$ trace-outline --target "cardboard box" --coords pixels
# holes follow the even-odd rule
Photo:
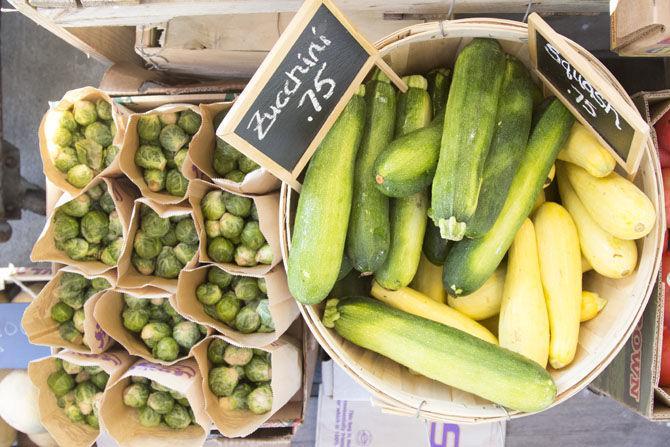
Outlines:
[[[631,337],[616,357],[598,378],[591,384],[591,388],[616,400],[634,411],[651,420],[658,421],[670,421],[670,388],[662,388],[658,387],[664,310],[664,289],[660,272],[656,284],[643,315]],[[656,92],[640,92],[632,97],[642,115],[650,125],[652,138],[658,149],[658,142],[653,126],[670,108],[670,89]]]
[[[663,57],[670,56],[670,2],[666,0],[612,0],[610,4],[611,34],[611,49],[623,56]]]

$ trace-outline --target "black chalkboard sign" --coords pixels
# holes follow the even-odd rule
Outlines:
[[[228,113],[217,132],[220,137],[294,187],[299,188],[297,178],[318,144],[374,64],[379,65],[397,83],[403,84],[378,56],[374,47],[355,31],[340,12],[327,0],[309,0],[298,12],[247,87]]]
[[[536,13],[529,18],[529,45],[534,69],[545,84],[575,115],[583,124],[594,131],[603,145],[607,146],[619,163],[631,174],[636,171],[643,153],[643,149],[649,130],[648,126],[633,107],[624,101],[620,94],[616,92],[609,81],[590,64],[561,36],[551,29]]]

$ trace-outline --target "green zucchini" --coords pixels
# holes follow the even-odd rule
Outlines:
[[[363,132],[366,105],[364,97],[365,89],[362,85],[357,94],[353,96],[317,149],[308,166],[299,199],[293,231],[291,248],[288,261],[288,285],[293,296],[301,303],[314,304],[323,300],[328,294],[337,280],[343,257],[353,189],[354,163]]]
[[[427,90],[427,81],[423,76],[417,75],[411,75],[402,78],[408,87],[407,91],[398,95],[396,116],[395,123],[395,139],[417,129],[425,127],[431,120],[431,100]]]
[[[390,81],[381,71],[377,70],[366,86],[366,124],[355,166],[353,199],[346,244],[347,255],[355,269],[363,273],[371,273],[377,270],[387,258],[390,242],[389,201],[375,186],[373,166],[378,155],[388,144],[393,136],[396,105],[395,90]]]
[[[451,70],[446,68],[436,68],[427,73],[428,92],[430,96],[433,113],[433,117],[443,116],[448,97],[451,80]]]
[[[483,171],[482,184],[478,199],[477,208],[467,227],[466,236],[470,238],[477,238],[483,236],[491,228],[503,205],[513,177],[528,141],[533,111],[533,103],[531,91],[532,83],[528,72],[524,65],[512,56],[507,56],[505,71],[500,100],[498,106],[495,130]]]
[[[423,190],[432,182],[438,162],[443,126],[443,117],[438,117],[427,127],[416,130],[394,140],[380,155],[375,162],[374,171],[376,187],[384,194],[390,197],[406,197]]]
[[[573,115],[554,97],[544,110],[532,132],[526,149],[511,184],[504,204],[494,224],[485,236],[477,239],[469,239],[458,242],[451,247],[444,264],[443,279],[445,289],[454,295],[468,295],[476,291],[493,273],[506,253],[523,221],[531,212],[533,207],[559,151],[565,143],[574,121]]]
[[[430,262],[436,265],[443,265],[447,256],[449,248],[449,241],[442,238],[438,227],[433,224],[432,220],[428,220],[428,221],[423,241],[423,253]]]
[[[426,377],[476,395],[517,411],[534,412],[542,410],[554,402],[558,390],[549,373],[536,363],[514,352],[487,342],[455,328],[404,312],[367,297],[351,297],[340,299],[331,299],[327,301],[323,322],[326,327],[334,328],[335,332],[350,342],[389,358]]]
[[[456,60],[452,82],[446,107],[439,159],[432,188],[431,218],[440,229],[443,238],[451,240],[460,240],[465,236],[468,224],[476,209],[482,178],[483,169],[495,128],[496,114],[505,66],[505,56],[497,40],[476,38],[463,48]]]

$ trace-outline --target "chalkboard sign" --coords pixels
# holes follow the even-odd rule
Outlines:
[[[582,124],[594,131],[600,140],[629,174],[634,174],[638,168],[649,133],[649,127],[633,107],[629,105],[604,77],[558,34],[535,13],[529,17],[529,45],[533,67],[538,75],[549,89],[572,111]]]
[[[356,31],[330,1],[313,0],[305,3],[298,12],[268,56],[229,112],[217,131],[218,135],[243,153],[295,188],[299,189],[297,178],[316,148],[374,64],[378,64],[403,91],[406,86],[379,57],[375,48]]]

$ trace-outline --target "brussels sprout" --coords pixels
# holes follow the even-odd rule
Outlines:
[[[77,404],[72,403],[65,406],[63,410],[65,414],[71,422],[75,422],[75,423],[84,421],[84,416],[81,412]]]
[[[149,323],[149,311],[144,308],[126,308],[122,313],[123,326],[130,331],[137,333],[141,332],[144,327]]]
[[[91,287],[96,290],[103,290],[107,289],[111,287],[111,285],[107,279],[103,277],[96,277],[91,280]]]
[[[79,238],[75,238],[65,241],[63,245],[64,250],[68,257],[74,260],[83,260],[87,257],[88,253],[89,245],[87,241],[83,239]]]
[[[104,371],[98,373],[91,376],[91,381],[100,391],[104,390],[106,386],[109,379],[109,374]]]
[[[188,263],[192,260],[195,255],[197,251],[197,245],[191,244],[180,243],[174,247],[174,253],[178,260],[184,265]]]
[[[109,228],[109,219],[108,215],[101,211],[97,210],[93,210],[84,215],[81,220],[81,232],[87,242],[96,244],[102,241],[103,237],[107,235]]]
[[[175,403],[173,399],[168,392],[162,391],[155,391],[150,394],[147,400],[147,406],[149,407],[159,414],[163,415],[167,414],[173,410]]]
[[[214,284],[218,285],[221,289],[228,287],[233,279],[232,275],[217,267],[210,267],[207,274],[207,281]]]
[[[179,346],[175,339],[171,337],[165,337],[159,341],[152,349],[152,355],[156,358],[165,361],[172,361],[176,360],[179,356]]]
[[[266,361],[262,358],[254,356],[249,363],[244,366],[245,370],[245,375],[247,379],[253,382],[265,382],[271,380],[272,374],[271,367],[270,363]]]
[[[162,301],[160,304],[167,315],[173,318],[178,317],[180,316],[178,312],[173,308],[169,300],[167,299],[162,299]],[[153,299],[152,299],[152,305],[153,303]]]
[[[117,238],[108,245],[103,249],[100,255],[100,261],[107,265],[112,266],[116,265],[117,263],[123,247],[123,238]]]
[[[112,120],[112,115],[111,104],[105,100],[101,98],[96,101],[96,108],[97,116],[102,120]]]
[[[60,171],[64,173],[67,173],[69,169],[78,164],[78,160],[76,154],[75,148],[68,146],[58,147],[55,157],[53,159],[54,166]]]
[[[80,130],[76,130],[78,131],[72,132],[72,141],[70,145],[72,147],[74,147],[74,144],[86,138]]]
[[[247,404],[246,402],[248,394],[252,391],[252,386],[246,383],[241,383],[243,384],[238,384],[231,395],[232,396],[222,397],[219,400],[219,405],[222,410],[242,410],[247,409]]]
[[[168,391],[172,398],[175,399],[176,402],[181,404],[180,400],[181,401],[183,401],[185,400],[185,396],[182,394],[174,390],[169,389]]]
[[[141,274],[147,276],[152,275],[155,269],[155,258],[147,259],[141,257],[136,253],[131,254],[131,262],[137,271]]]
[[[86,415],[85,420],[86,424],[90,426],[95,429],[99,429],[99,420],[97,415],[93,413]]]
[[[226,179],[236,183],[242,183],[245,177],[245,174],[238,170],[234,170],[227,173],[224,177],[224,179]]]
[[[239,379],[239,373],[232,367],[219,366],[211,369],[208,376],[208,382],[211,392],[218,397],[231,395],[238,383]]]
[[[180,112],[177,124],[182,130],[188,134],[193,135],[199,130],[202,121],[201,116],[197,113],[189,109]]]
[[[77,330],[78,331],[82,333],[84,332],[84,326],[85,314],[83,309],[77,309],[73,314],[72,321],[74,325]]]
[[[58,208],[59,211],[69,216],[76,217],[82,217],[89,212],[92,202],[90,197],[86,194],[82,194],[76,198],[65,203],[65,204]]]
[[[267,265],[272,264],[274,255],[271,247],[269,244],[265,244],[256,252],[255,261],[258,263]]]
[[[225,340],[219,338],[215,338],[209,343],[207,353],[208,359],[215,365],[220,365],[224,364],[224,354],[228,344]]]
[[[52,111],[51,113],[53,114],[55,122],[57,122],[60,127],[63,127],[72,132],[76,131],[78,127],[72,112],[65,110],[59,111]]]
[[[154,258],[160,254],[162,247],[159,238],[147,235],[143,230],[136,231],[136,233],[133,245],[136,254],[145,259],[149,259]]]
[[[56,397],[60,397],[65,395],[71,391],[75,387],[75,383],[74,378],[65,371],[60,369],[48,375],[47,383],[49,387]]]
[[[153,349],[158,343],[161,339],[171,336],[172,332],[170,326],[165,323],[161,322],[153,322],[144,326],[141,332],[140,336],[144,342],[148,347]]]
[[[161,422],[161,415],[148,406],[145,406],[139,409],[139,416],[138,418],[141,426],[150,428],[159,426]]]
[[[166,234],[160,238],[161,242],[164,246],[173,246],[177,245],[179,241],[177,239],[176,234],[173,227],[170,227],[170,228]]]
[[[74,391],[75,400],[82,414],[85,415],[91,414],[93,410],[93,400],[98,391],[96,387],[89,381],[83,381],[77,385]]]
[[[224,176],[230,172],[235,170],[237,166],[237,162],[235,158],[232,158],[226,155],[218,143],[214,151],[212,166],[215,172],[220,176]]]
[[[147,403],[148,398],[150,393],[150,389],[146,384],[142,383],[133,383],[125,388],[123,392],[123,401],[125,405],[131,407],[135,408],[139,408],[144,407]]]
[[[208,245],[207,252],[210,258],[216,262],[221,262],[223,263],[232,261],[234,248],[233,244],[224,237],[219,236],[208,241]]]
[[[206,220],[217,220],[221,218],[225,211],[225,205],[223,202],[223,195],[222,191],[218,190],[211,190],[204,196],[201,202],[201,207],[203,215]]]
[[[137,297],[127,294],[123,294],[124,302],[125,302],[125,306],[131,309],[147,309],[149,305],[149,300],[142,298]]]
[[[173,153],[164,149],[162,149],[163,155],[165,156],[166,160],[166,169],[173,169],[177,167],[176,163],[175,162],[175,157],[176,153]]]
[[[95,104],[89,101],[83,100],[79,100],[74,103],[73,108],[73,115],[75,120],[79,125],[86,126],[96,121],[98,117],[96,108]]]
[[[211,283],[201,283],[196,289],[196,298],[202,303],[206,305],[212,305],[218,303],[222,296],[222,292],[220,288],[216,285]]]
[[[219,221],[214,221],[208,220],[206,221],[205,222],[205,232],[207,236],[207,238],[211,239],[216,237],[221,236],[221,227]]]
[[[79,384],[83,382],[89,381],[91,377],[90,373],[84,370],[83,370],[76,374],[75,377],[75,381],[78,385]]]
[[[264,278],[258,278],[257,282],[258,284],[259,289],[262,293],[267,294],[267,290],[266,279]]]
[[[75,404],[74,391],[67,392],[68,393],[57,398],[57,404],[59,408],[64,409],[66,406]]]
[[[86,139],[92,140],[106,148],[108,146],[112,143],[112,137],[110,127],[101,122],[95,122],[85,127],[84,134]]]
[[[235,296],[233,292],[228,292],[223,295],[220,301],[216,305],[215,310],[216,318],[219,320],[228,324],[232,324],[235,320],[241,306],[241,302]]]
[[[134,160],[136,165],[145,169],[149,169],[164,170],[166,166],[167,161],[159,146],[146,144],[140,146],[135,154]]]
[[[79,163],[86,165],[92,169],[99,170],[102,168],[104,146],[92,139],[85,138],[74,143],[75,152],[76,152]]]
[[[110,166],[120,151],[117,145],[108,145],[103,151],[103,168],[106,168]]]
[[[216,145],[216,149],[219,150],[224,157],[237,161],[242,155],[240,152],[231,145],[220,138],[217,137]]]
[[[197,244],[199,240],[193,221],[188,215],[187,218],[183,220],[179,221],[175,227],[175,234],[179,242],[183,242],[189,244]]]
[[[150,380],[144,377],[136,376],[131,376],[130,380],[132,384],[133,383],[140,383],[149,386],[151,382]]]
[[[239,158],[238,163],[238,167],[241,172],[245,174],[247,174],[259,168],[260,166],[255,162],[249,158],[243,155]]]
[[[164,392],[169,393],[172,391],[171,389],[165,386],[164,386],[157,382],[152,380],[150,383],[151,389],[152,389],[156,391],[160,391]]]
[[[257,250],[265,244],[266,242],[265,238],[260,230],[259,223],[255,221],[248,221],[245,225],[243,230],[241,234],[241,242],[246,246],[253,249],[253,250]]]
[[[149,307],[150,317],[151,322],[171,323],[172,319],[163,306],[159,305],[153,305]]]
[[[80,365],[75,364],[64,360],[61,361],[61,366],[62,368],[67,374],[72,375],[76,375],[82,371],[83,367]]]
[[[86,261],[94,261],[99,260],[101,252],[101,245],[96,243],[94,244],[89,243],[88,249],[86,254],[84,258],[81,260]]]
[[[59,211],[55,213],[53,218],[54,240],[64,242],[78,236],[80,227],[78,220]]]
[[[165,187],[166,174],[165,171],[154,169],[148,169],[143,171],[143,176],[144,180],[147,186],[150,191],[157,192],[162,191]]]
[[[114,202],[114,198],[112,196],[109,191],[105,191],[100,198],[98,202],[102,210],[107,214],[109,214],[115,210],[116,206]]]
[[[88,300],[91,297],[97,293],[99,292],[96,290],[90,287],[89,286],[83,293],[84,301]]]
[[[240,266],[251,267],[257,265],[256,257],[257,251],[251,248],[244,245],[238,245],[235,249],[234,255],[235,263]]]
[[[234,292],[237,298],[244,301],[248,301],[256,299],[261,296],[261,292],[258,286],[258,282],[256,278],[248,277],[241,277],[237,282],[234,287]]]
[[[233,345],[229,345],[226,349],[224,353],[224,361],[232,366],[242,366],[247,364],[252,359],[253,355],[253,351],[249,348],[238,347]]]
[[[155,238],[159,238],[165,235],[170,229],[170,220],[167,218],[161,218],[155,211],[151,210],[142,216],[141,223],[141,229],[145,234],[147,236]]]
[[[261,328],[259,328],[259,332],[273,332],[275,329],[274,323],[269,307],[269,299],[261,299],[258,303],[256,307],[256,311],[260,317],[261,321]]]
[[[73,141],[73,136],[70,130],[64,127],[57,127],[51,136],[51,141],[55,144],[59,146],[69,146]]]
[[[236,216],[242,217],[246,217],[250,215],[251,209],[253,203],[252,199],[246,197],[234,195],[229,195],[225,200],[226,210],[230,213]]]
[[[177,124],[178,117],[178,113],[176,112],[165,112],[158,115],[160,120],[163,125],[173,124]]]
[[[74,293],[65,295],[60,298],[61,302],[65,304],[75,310],[82,308],[86,298],[83,291],[79,291]]]
[[[173,337],[177,344],[186,350],[190,350],[201,338],[201,334],[196,323],[189,321],[183,321],[174,326],[173,331]]]
[[[237,314],[235,318],[235,326],[238,331],[242,333],[251,333],[255,332],[259,328],[261,323],[260,318],[253,305],[247,305],[242,308]]]
[[[251,391],[247,397],[247,405],[249,410],[255,414],[262,414],[272,410],[272,391],[270,385],[264,384]]]
[[[92,180],[94,176],[93,170],[84,164],[77,164],[68,170],[66,177],[66,180],[72,185],[78,188],[82,188],[88,184]]]
[[[259,220],[258,211],[256,206],[255,203],[252,207],[250,215],[251,219],[257,221]]]
[[[62,298],[63,294],[68,291],[73,292],[80,291],[86,288],[89,284],[89,280],[83,276],[77,273],[69,272],[62,272],[61,277],[59,284],[60,288],[58,294],[59,298]]]
[[[177,169],[171,169],[167,171],[165,182],[165,188],[170,195],[181,197],[185,195],[188,187],[188,179],[181,174]]]
[[[189,426],[192,422],[191,417],[189,413],[185,407],[179,404],[175,404],[172,410],[164,416],[164,420],[167,426],[174,429],[183,429]]]
[[[156,260],[156,264],[155,275],[167,279],[173,279],[177,278],[183,266],[183,265],[176,256],[172,247],[163,247]]]
[[[216,314],[216,305],[203,305],[203,309],[204,313],[214,319],[218,319],[217,315]]]
[[[243,218],[234,215],[230,213],[224,213],[219,221],[220,227],[221,235],[228,239],[237,237],[241,235],[245,223]]]
[[[160,132],[159,140],[162,147],[167,150],[174,153],[179,150],[188,142],[189,138],[183,130],[177,125],[171,124],[165,126]]]
[[[139,138],[146,141],[157,141],[159,137],[162,126],[159,116],[155,114],[150,115],[144,115],[139,118],[137,125],[137,129]]]
[[[188,154],[188,150],[186,149],[181,149],[174,154],[173,162],[175,166],[174,167],[181,171],[184,162]]]
[[[58,302],[53,305],[50,312],[52,320],[53,320],[59,323],[62,323],[66,321],[71,320],[74,313],[73,309],[64,303]]]

